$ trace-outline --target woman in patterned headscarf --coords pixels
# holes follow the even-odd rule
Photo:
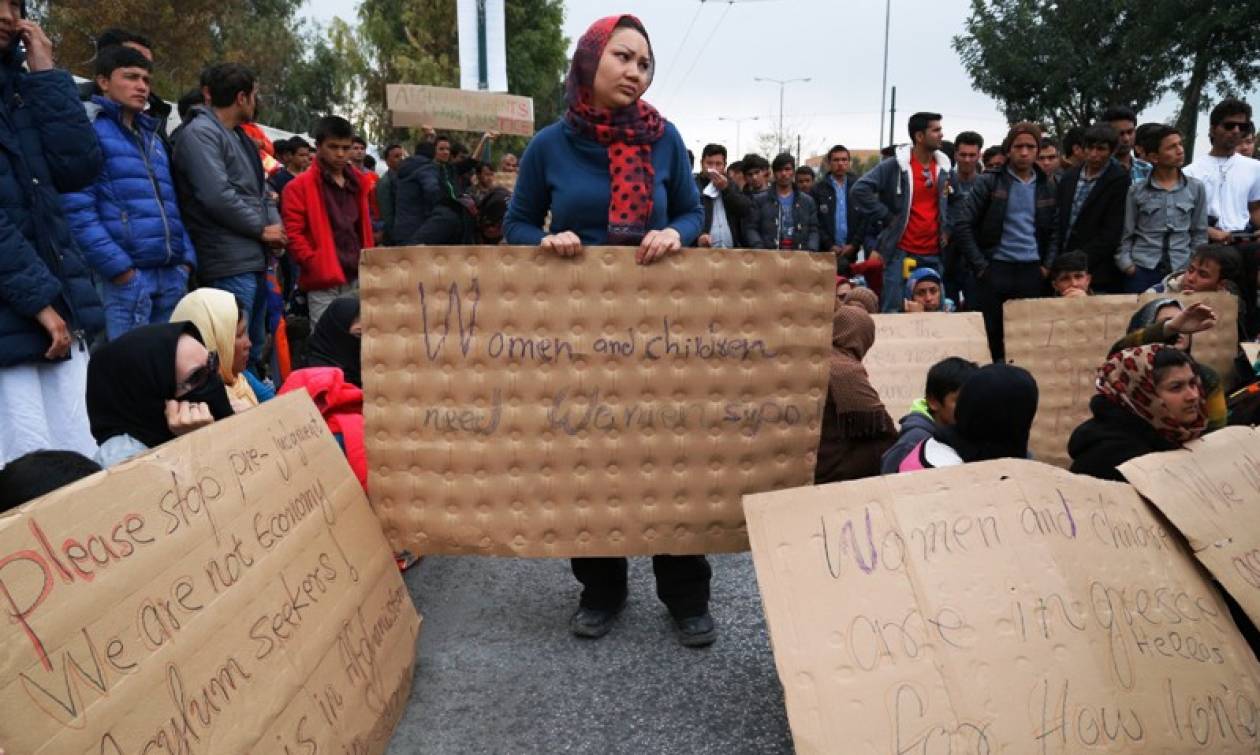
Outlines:
[[[1187,353],[1162,343],[1129,348],[1113,353],[1100,368],[1096,382],[1097,392],[1089,404],[1093,416],[1073,431],[1068,448],[1072,461],[1071,471],[1111,480],[1124,481],[1118,467],[1129,460],[1152,452],[1173,450],[1203,435],[1208,424],[1204,395],[1196,363]]]
[[[637,17],[622,15],[597,20],[579,40],[565,86],[567,110],[562,120],[538,132],[520,160],[515,192],[503,225],[508,244],[538,246],[564,257],[578,255],[586,246],[637,246],[636,261],[644,266],[693,244],[702,227],[703,212],[683,138],[642,96],[654,77],[655,60],[646,31]],[[708,611],[711,570],[704,556],[657,556],[653,558],[658,594],[670,610],[681,644],[691,647],[709,645],[716,639],[716,629]],[[584,585],[579,607],[569,624],[574,635],[592,639],[608,634],[627,597],[627,561],[621,558],[576,558],[572,560],[574,575]],[[549,212],[549,231],[542,228]]]

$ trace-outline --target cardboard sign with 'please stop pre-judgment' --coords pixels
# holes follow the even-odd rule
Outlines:
[[[810,483],[825,400],[832,328],[834,259],[826,254],[689,249],[651,265],[636,265],[633,248],[590,248],[569,260],[532,247],[416,247],[369,250],[362,264],[365,408],[371,498],[393,545],[420,553],[470,553],[528,556],[582,556],[729,551],[747,548],[741,495]]]
[[[350,467],[310,398],[304,392],[282,396],[54,492],[0,519],[0,749],[7,753],[121,755],[125,753],[384,753],[410,692],[419,620],[381,530]]]

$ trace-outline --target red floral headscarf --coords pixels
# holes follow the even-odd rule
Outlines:
[[[611,182],[608,224],[608,243],[614,245],[638,245],[646,233],[653,208],[654,169],[652,162],[652,146],[664,133],[665,121],[654,107],[640,99],[626,107],[615,110],[594,106],[592,89],[600,60],[614,30],[624,21],[629,23],[647,39],[647,34],[641,22],[632,15],[607,16],[595,22],[579,40],[565,84],[567,110],[565,122],[580,134],[607,147]]]
[[[1100,394],[1145,420],[1162,436],[1172,442],[1183,444],[1202,436],[1207,426],[1206,402],[1201,396],[1198,415],[1192,423],[1185,424],[1174,419],[1168,406],[1156,395],[1154,368],[1156,355],[1162,350],[1173,347],[1162,344],[1155,344],[1121,350],[1111,355],[1098,370],[1096,388]]]

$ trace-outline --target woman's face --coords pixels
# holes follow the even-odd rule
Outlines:
[[[178,339],[175,357],[175,368],[176,394],[173,398],[177,398],[196,389],[205,377],[203,373],[209,362],[209,352],[203,344],[191,335],[184,334]]]
[[[1200,412],[1201,390],[1198,378],[1191,365],[1178,365],[1165,370],[1155,387],[1157,397],[1164,401],[1170,411],[1172,419],[1185,425],[1189,425],[1197,419]]]
[[[635,29],[621,28],[615,30],[605,48],[595,75],[593,90],[593,104],[597,107],[614,110],[631,105],[640,98],[651,81],[652,63],[649,46],[646,38]]]
[[[232,368],[232,375],[240,375],[246,368],[250,348],[252,344],[248,334],[248,322],[244,316],[239,316],[235,335]]]

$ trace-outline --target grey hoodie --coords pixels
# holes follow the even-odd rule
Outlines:
[[[883,229],[877,241],[876,251],[888,253],[898,246],[905,232],[912,203],[914,182],[910,180],[910,163],[912,148],[907,144],[896,149],[895,157],[884,160],[858,180],[851,190],[850,199],[857,213],[871,223],[880,223]],[[945,238],[950,231],[949,211],[947,198],[951,165],[949,158],[939,150],[934,153],[938,169],[938,177],[934,188],[939,194],[939,223],[941,248],[945,247]]]
[[[252,141],[239,129],[230,132],[207,106],[193,106],[187,121],[175,133],[173,165],[184,223],[197,251],[200,280],[209,281],[245,273],[264,272],[267,262],[267,250],[261,239],[264,227],[280,223],[278,211],[268,194],[260,158]]]

